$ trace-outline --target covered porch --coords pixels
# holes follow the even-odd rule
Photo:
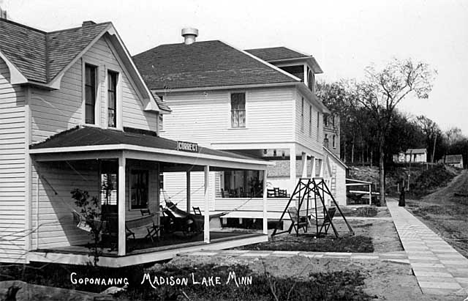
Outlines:
[[[262,199],[262,230],[253,232],[232,232],[212,228],[210,220],[215,212],[209,204],[216,201],[210,191],[209,171],[242,170],[263,171],[263,183],[267,182],[266,174],[267,162],[231,153],[200,147],[194,143],[168,140],[150,133],[127,129],[123,132],[89,127],[83,127],[70,130],[52,137],[45,142],[32,146],[30,150],[33,164],[32,176],[31,219],[34,230],[31,239],[32,249],[27,257],[29,261],[70,263],[83,264],[89,261],[89,234],[77,228],[76,219],[71,218],[73,211],[80,213],[70,193],[74,189],[80,189],[97,198],[98,220],[103,226],[100,234],[100,250],[99,266],[123,266],[168,259],[181,252],[205,249],[219,249],[254,243],[267,240],[267,194],[264,186]],[[161,194],[161,174],[181,171],[186,174],[186,181],[180,182],[180,188],[186,192],[186,207],[175,204],[177,211],[167,207]],[[197,215],[191,212],[190,189],[192,172],[202,173],[204,177],[203,189],[204,203]]]

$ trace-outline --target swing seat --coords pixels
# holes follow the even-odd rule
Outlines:
[[[307,217],[303,216],[302,217],[300,216],[296,207],[292,207],[288,208],[288,213],[290,217],[292,223],[290,227],[289,232],[290,233],[293,228],[295,229],[297,236],[298,234],[300,229],[303,229],[304,232],[307,232],[308,222]]]
[[[79,228],[79,229],[87,232],[91,232],[91,227],[88,223],[85,217],[77,212],[78,211],[72,211],[73,216],[73,220],[77,228]]]
[[[319,231],[317,235],[318,236],[322,235],[322,234],[326,235],[328,232],[328,230],[332,223],[332,221],[336,212],[336,207],[332,207],[325,211],[324,212],[324,219]]]

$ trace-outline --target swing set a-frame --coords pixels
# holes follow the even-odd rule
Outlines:
[[[272,236],[285,233],[291,233],[294,228],[297,236],[301,228],[307,231],[308,226],[315,226],[316,234],[316,238],[327,233],[329,227],[331,226],[336,237],[340,236],[333,222],[333,218],[337,210],[347,225],[349,235],[354,235],[354,231],[349,224],[334,197],[330,191],[323,178],[300,178],[281,216],[277,225],[272,234]],[[282,221],[284,221],[287,211],[291,218],[291,226],[286,230],[282,231],[278,231]],[[326,202],[326,197],[331,200],[331,205],[327,209]],[[319,209],[318,203],[323,207]],[[315,206],[310,206],[312,201]],[[293,207],[296,202],[297,207]],[[296,208],[296,210],[291,210],[292,208]],[[305,214],[300,215],[305,212]]]

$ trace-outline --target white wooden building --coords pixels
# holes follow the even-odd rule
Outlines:
[[[409,149],[404,152],[400,152],[398,155],[394,155],[393,157],[393,161],[399,163],[427,163],[427,149],[422,148],[420,149]]]
[[[324,113],[330,112],[315,95],[315,75],[323,72],[314,57],[283,47],[246,50],[240,50],[222,41],[196,41],[198,30],[186,28],[183,32],[184,43],[161,45],[134,56],[134,60],[150,90],[172,108],[172,114],[164,117],[161,127],[161,136],[178,140],[192,139],[203,145],[222,150],[227,150],[267,160],[276,164],[268,168],[268,188],[283,191],[279,198],[269,199],[269,217],[278,218],[285,208],[287,196],[293,192],[299,177],[324,177],[324,165],[331,165],[324,160],[339,160],[339,156],[328,156],[324,150]],[[211,174],[212,194],[218,201],[210,206],[210,210],[223,211],[226,204],[233,204],[238,210],[229,213],[226,217],[255,217],[256,200],[255,193],[256,179],[262,177],[251,173],[233,171]],[[182,203],[186,198],[178,193],[177,184],[185,179],[183,174],[166,174],[164,178],[164,188],[169,196]],[[192,193],[192,203],[201,204],[203,199],[198,190],[200,186],[194,185]],[[342,193],[336,194],[339,203],[345,204],[345,187]],[[331,185],[333,177],[342,174],[329,172]],[[346,181],[344,175],[341,180],[333,179],[334,183]]]
[[[235,169],[260,172],[266,170],[267,162],[235,154],[210,149],[190,143],[191,152],[179,148],[179,142],[158,137],[160,116],[171,112],[169,108],[155,99],[145,84],[112,23],[84,22],[80,27],[52,32],[45,32],[0,18],[0,234],[0,262],[28,262],[32,261],[85,264],[89,259],[83,244],[89,241],[89,234],[77,228],[72,218],[72,211],[78,210],[70,193],[74,188],[82,189],[99,198],[101,207],[106,205],[117,218],[116,250],[102,255],[99,264],[116,267],[172,258],[177,252],[167,247],[163,252],[155,247],[134,252],[127,249],[126,222],[141,216],[141,209],[149,209],[157,215],[160,208],[159,181],[161,172],[182,171],[190,177],[190,171],[203,171],[207,180],[210,170],[228,170]],[[202,243],[188,247],[178,246],[177,251],[224,247],[267,240],[265,234],[215,244],[210,238],[209,207],[204,206],[204,231]],[[111,178],[115,181],[105,204],[103,197],[104,179]],[[204,203],[210,203],[209,181],[203,180]],[[266,233],[266,193],[264,199],[264,227],[262,233]],[[189,180],[181,185],[182,190],[191,184]],[[189,142],[199,137],[186,137]]]

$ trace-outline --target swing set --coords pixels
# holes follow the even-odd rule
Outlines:
[[[350,235],[354,235],[354,231],[349,224],[334,197],[330,191],[323,178],[300,178],[272,234],[272,236],[285,233],[290,233],[294,230],[298,236],[300,228],[306,233],[309,226],[315,226],[315,233],[316,237],[320,237],[326,235],[331,226],[336,237],[340,236],[333,222],[333,218],[337,212],[341,215],[347,226]],[[286,215],[287,212],[291,220],[291,226],[286,230],[282,231],[278,231],[280,226]],[[331,199],[331,205],[327,209],[326,198]],[[297,207],[290,205],[295,202],[297,203]],[[319,211],[319,205],[323,208]],[[314,206],[310,206],[313,201]],[[304,211],[306,213],[301,215]]]

